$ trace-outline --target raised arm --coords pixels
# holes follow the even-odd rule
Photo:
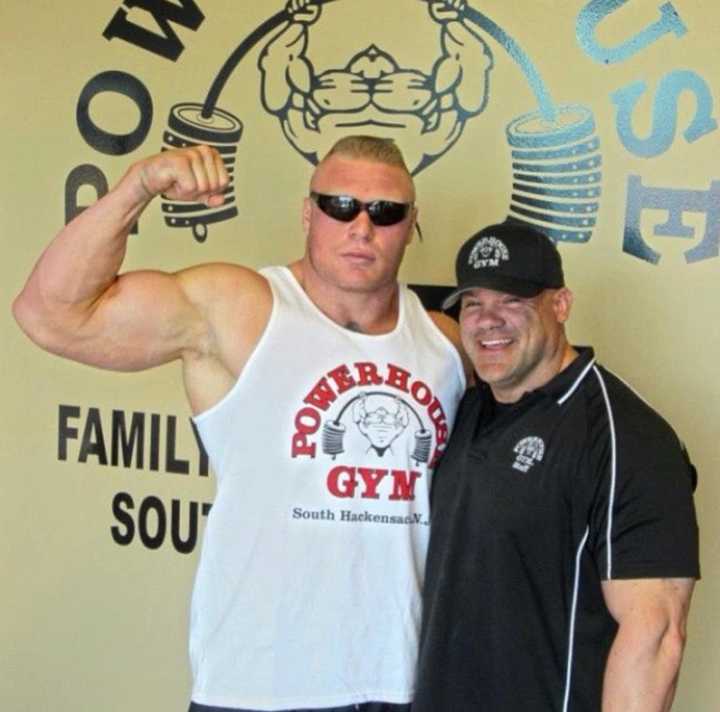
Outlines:
[[[228,184],[228,177],[218,153],[207,146],[161,153],[132,165],[116,187],[95,204],[81,213],[58,234],[40,257],[24,288],[13,304],[15,318],[29,337],[44,349],[68,358],[101,367],[122,370],[134,370],[157,365],[178,357],[186,350],[202,349],[208,335],[201,304],[198,299],[203,272],[200,268],[175,275],[144,271],[117,275],[124,259],[129,232],[140,214],[156,195],[163,193],[174,199],[202,202],[215,207],[223,202],[222,191]]]
[[[602,712],[666,712],[671,709],[684,648],[687,616],[694,584],[693,579],[636,579],[607,581],[603,583],[603,594],[609,610],[617,622],[619,627],[608,658],[604,680]]]

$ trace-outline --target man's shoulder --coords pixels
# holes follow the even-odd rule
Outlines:
[[[227,332],[253,334],[259,337],[269,318],[272,310],[273,298],[271,289],[267,279],[257,271],[237,264],[216,262],[198,265],[178,272],[177,276],[184,292],[214,333],[219,334]]]
[[[267,279],[256,270],[237,264],[221,262],[199,264],[182,270],[176,273],[184,288],[200,299],[204,298],[209,299],[225,298],[230,299],[243,299],[256,297],[265,292],[269,294],[270,290]]]
[[[444,334],[456,345],[460,345],[459,327],[458,323],[453,319],[447,315],[441,312],[433,310],[426,310],[427,315],[438,328]]]
[[[607,412],[618,438],[634,440],[647,444],[651,442],[679,445],[680,441],[673,427],[645,394],[638,390],[629,382],[605,366],[596,363],[597,380],[603,407]]]
[[[430,310],[426,312],[430,319],[438,329],[450,342],[455,348],[462,362],[463,370],[468,381],[472,380],[473,367],[463,347],[460,335],[459,325],[456,320],[444,313],[438,311]]]

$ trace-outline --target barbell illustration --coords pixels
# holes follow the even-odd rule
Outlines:
[[[344,451],[344,437],[346,433],[346,428],[342,421],[343,416],[349,407],[358,401],[367,397],[375,395],[387,398],[393,398],[387,393],[380,391],[366,391],[350,399],[343,407],[335,419],[326,421],[322,429],[322,449],[324,453],[330,455],[333,459]],[[418,464],[429,462],[432,439],[431,432],[425,428],[415,409],[400,399],[394,398],[403,407],[414,416],[419,426],[414,435],[414,447],[410,457]]]
[[[506,126],[506,138],[511,150],[513,180],[508,219],[539,227],[557,241],[584,242],[589,240],[596,222],[602,182],[600,145],[591,109],[579,104],[556,105],[532,60],[516,41],[487,16],[466,4],[460,12],[461,19],[475,25],[498,43],[521,69],[536,99],[537,108],[514,119]],[[220,95],[236,68],[257,43],[282,24],[291,21],[293,15],[284,8],[263,22],[241,42],[224,63],[211,85],[204,103],[186,102],[175,104],[170,110],[167,128],[163,136],[163,148],[175,148],[206,143],[215,147],[222,156],[231,178],[223,205],[211,209],[203,204],[184,203],[163,199],[162,208],[167,226],[189,228],[198,242],[206,241],[209,225],[235,217],[238,213],[234,192],[234,165],[243,127],[239,118],[218,106]],[[315,5],[324,5],[338,0],[315,0]]]

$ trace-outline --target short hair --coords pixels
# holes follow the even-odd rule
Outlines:
[[[378,137],[366,135],[350,135],[339,139],[329,150],[322,160],[326,160],[333,155],[338,155],[356,159],[364,159],[403,169],[406,173],[410,174],[401,151],[392,139]]]

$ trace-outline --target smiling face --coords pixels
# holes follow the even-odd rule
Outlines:
[[[567,289],[546,289],[536,296],[525,298],[489,289],[480,288],[466,291],[462,297],[460,323],[463,344],[480,378],[489,384],[496,399],[501,402],[516,402],[524,393],[542,386],[554,377],[571,359],[574,354],[565,337],[564,323],[568,319],[572,303],[572,293]]]
[[[415,215],[414,207],[405,219],[395,225],[385,226],[374,226],[367,212],[362,211],[350,222],[340,222],[323,213],[313,200],[306,197],[303,210],[303,224],[307,238],[305,262],[313,277],[332,287],[346,291],[371,292],[395,285],[398,270],[406,248],[412,237]],[[370,160],[351,158],[337,154],[323,161],[314,173],[310,189],[320,194],[347,195],[365,202],[381,199],[409,204],[415,200],[414,189],[409,175],[401,168]]]

